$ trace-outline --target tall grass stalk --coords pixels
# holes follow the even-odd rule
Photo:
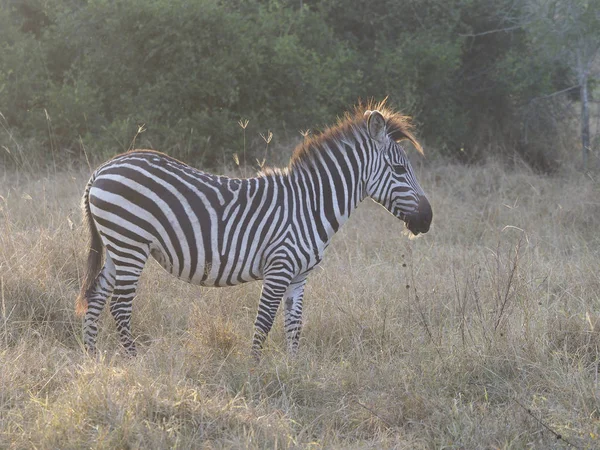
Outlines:
[[[249,119],[240,119],[238,122],[239,126],[243,129],[243,177],[245,178],[247,177],[247,173],[246,168],[247,170],[246,157],[246,129],[249,123]],[[239,161],[238,164],[239,166]]]

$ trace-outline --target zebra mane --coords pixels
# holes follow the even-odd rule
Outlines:
[[[346,112],[343,116],[339,118],[336,124],[313,136],[306,136],[303,142],[296,147],[291,158],[289,167],[292,168],[312,160],[314,156],[328,148],[336,148],[341,140],[356,139],[357,134],[367,136],[367,117],[370,112],[376,110],[382,114],[386,121],[387,134],[397,142],[404,140],[410,141],[420,154],[424,154],[422,147],[413,134],[413,124],[408,116],[404,116],[386,106],[386,100],[379,102],[370,101],[366,104],[360,103],[350,112]]]

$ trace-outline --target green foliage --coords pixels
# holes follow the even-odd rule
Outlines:
[[[523,2],[480,0],[428,0],[318,1],[307,3],[278,0],[196,0],[173,2],[162,0],[0,0],[0,107],[7,132],[38,141],[59,151],[78,150],[82,144],[98,158],[128,149],[136,137],[135,145],[161,149],[176,156],[213,165],[223,161],[222,157],[238,150],[242,132],[236,122],[242,118],[250,119],[249,139],[270,128],[277,139],[285,141],[299,130],[323,126],[361,99],[390,97],[391,103],[414,116],[428,145],[465,160],[478,160],[490,146],[517,150],[534,164],[547,168],[553,157],[540,149],[562,129],[547,102],[538,100],[569,85],[570,68],[538,52],[540,34],[514,24],[528,14]],[[0,132],[0,144],[10,146],[9,139]],[[135,135],[144,124],[145,133]]]
[[[14,9],[3,5],[0,9],[0,103],[2,107],[2,112],[10,126],[15,126],[25,129],[29,121],[30,111],[33,107],[43,104],[44,92],[49,88],[41,49],[39,43],[32,34],[22,32],[21,28],[13,20]]]
[[[173,4],[161,0],[99,1],[71,3],[50,2],[38,7],[36,14],[44,16],[43,27],[32,34],[23,30],[22,8],[3,9],[0,18],[11,26],[3,28],[2,42],[14,42],[7,52],[16,62],[5,59],[0,63],[0,79],[10,84],[10,97],[1,101],[9,124],[43,140],[49,136],[47,120],[51,120],[52,137],[64,148],[78,146],[81,140],[99,152],[112,152],[127,149],[138,127],[144,123],[147,130],[136,143],[166,150],[174,154],[214,162],[224,148],[231,147],[239,140],[240,131],[236,124],[241,117],[248,118],[256,129],[297,127],[316,122],[323,122],[353,102],[352,51],[334,35],[318,15],[308,10],[294,11],[277,3],[263,5],[259,2],[249,2],[242,7],[213,0],[203,0]],[[19,82],[8,79],[16,71],[20,72]],[[37,62],[30,57],[34,52],[39,56]]]

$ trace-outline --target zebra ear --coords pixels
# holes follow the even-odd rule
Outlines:
[[[372,111],[367,120],[367,126],[369,134],[371,138],[378,142],[382,142],[386,135],[386,122],[382,114],[378,111]]]
[[[366,110],[363,115],[364,119],[367,120],[368,120],[368,119],[372,112],[371,110]]]

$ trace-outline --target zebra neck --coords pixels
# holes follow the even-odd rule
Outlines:
[[[303,211],[303,215],[308,219],[320,240],[327,245],[332,237],[346,221],[358,205],[366,196],[365,156],[357,156],[357,149],[353,148],[347,143],[340,142],[340,148],[334,149],[327,148],[313,154],[313,158],[301,165],[297,165],[291,168],[289,175],[293,185],[297,186],[298,194],[298,204]]]

